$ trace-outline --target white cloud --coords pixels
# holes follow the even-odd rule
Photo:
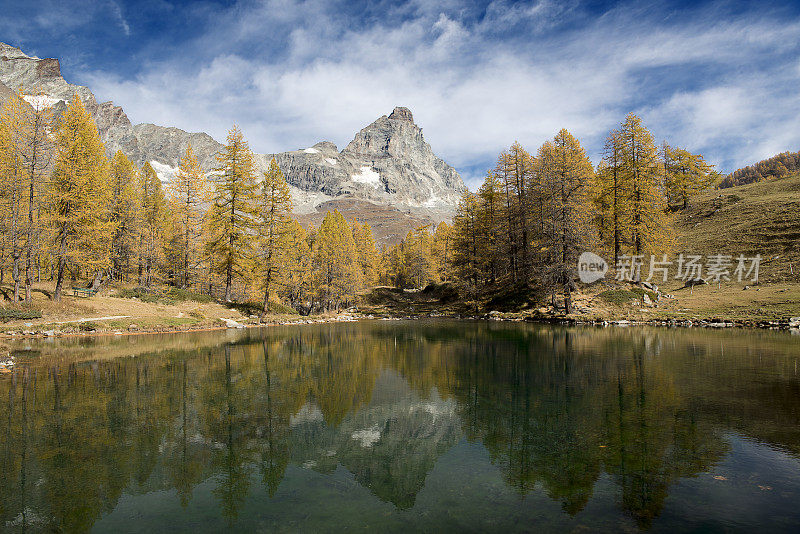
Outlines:
[[[123,79],[106,72],[86,72],[85,80],[102,99],[112,99],[123,107],[134,122],[151,122],[208,132],[220,140],[233,122],[240,124],[254,149],[267,153],[311,145],[324,138],[344,147],[356,131],[397,105],[409,106],[435,152],[458,168],[490,167],[498,152],[517,139],[532,151],[564,126],[579,138],[596,161],[605,134],[631,110],[642,114],[656,138],[709,154],[711,160],[731,168],[800,144],[796,115],[798,97],[786,88],[799,86],[800,78],[796,51],[800,22],[766,14],[723,17],[713,7],[693,17],[665,21],[649,15],[646,8],[613,10],[599,17],[582,19],[579,29],[561,28],[574,14],[575,5],[545,1],[513,5],[496,0],[477,18],[466,1],[413,2],[389,8],[385,19],[355,21],[321,0],[270,0],[242,3],[217,16],[212,31],[181,51],[181,55],[145,65],[135,79]],[[680,72],[696,72],[698,76],[672,81]],[[269,50],[259,48],[262,40],[274,39]],[[484,173],[468,177],[474,186]],[[519,31],[504,31],[511,25]]]

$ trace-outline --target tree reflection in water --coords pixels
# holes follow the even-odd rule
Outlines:
[[[729,448],[725,433],[733,430],[797,455],[800,448],[798,379],[793,345],[788,336],[759,334],[758,340],[735,333],[636,329],[610,330],[444,322],[438,323],[365,323],[149,338],[62,340],[16,353],[20,361],[12,376],[0,379],[0,448],[0,525],[86,531],[117,506],[123,493],[137,495],[165,489],[174,492],[183,508],[192,503],[194,488],[209,481],[221,515],[231,526],[258,484],[274,499],[292,469],[308,469],[327,476],[344,467],[358,484],[399,510],[411,511],[437,461],[462,440],[482,445],[510,488],[523,497],[540,489],[572,517],[586,507],[601,477],[608,476],[618,490],[618,507],[642,529],[649,528],[662,510],[670,489],[678,480],[706,472],[726,457]]]

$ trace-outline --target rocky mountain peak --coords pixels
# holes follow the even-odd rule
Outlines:
[[[434,154],[408,108],[397,106],[388,116],[383,115],[357,133],[341,152],[333,142],[322,141],[310,147],[276,154],[255,154],[258,171],[266,170],[274,156],[292,190],[296,214],[312,216],[333,207],[349,206],[356,210],[349,215],[371,223],[377,235],[390,239],[403,237],[406,231],[423,223],[450,219],[466,186],[457,171]],[[216,165],[215,155],[223,146],[205,133],[189,133],[179,129],[149,124],[132,124],[122,108],[110,102],[99,103],[89,88],[69,83],[62,77],[58,60],[27,56],[18,48],[0,42],[0,106],[18,90],[35,97],[36,102],[52,109],[56,118],[62,113],[69,99],[77,93],[97,123],[99,133],[109,155],[119,149],[138,165],[149,162],[162,180],[168,180],[174,173],[187,146],[191,144],[202,168],[210,172]]]
[[[5,43],[0,42],[0,59],[8,59],[31,58],[25,54],[18,48],[12,46]]]
[[[399,106],[394,108],[393,112],[387,117],[390,119],[397,120],[401,120],[409,122],[413,124],[414,122],[412,112],[408,108]]]

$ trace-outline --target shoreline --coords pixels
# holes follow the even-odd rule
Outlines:
[[[182,328],[169,327],[122,331],[117,330],[59,331],[49,330],[45,331],[29,330],[0,332],[0,340],[109,337],[122,337],[163,334],[175,334],[245,329],[265,328],[279,326],[294,326],[348,322],[357,322],[361,320],[415,320],[442,319],[462,321],[527,322],[525,323],[580,326],[622,327],[641,326],[676,328],[715,328],[761,329],[795,331],[800,335],[800,317],[786,318],[779,320],[732,319],[728,318],[683,319],[671,318],[647,319],[591,318],[574,317],[559,315],[546,316],[538,315],[527,315],[517,312],[490,312],[485,314],[473,315],[449,314],[412,314],[380,315],[355,313],[308,319],[273,321],[261,323],[236,323],[224,325],[204,325]]]

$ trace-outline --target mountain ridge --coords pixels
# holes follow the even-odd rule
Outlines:
[[[314,216],[319,208],[334,209],[339,201],[347,201],[347,206],[360,205],[361,219],[369,223],[371,204],[395,209],[406,231],[424,221],[435,223],[450,219],[466,186],[456,170],[434,154],[408,108],[397,107],[388,115],[383,115],[356,133],[352,141],[341,151],[330,141],[321,141],[311,147],[270,154],[255,154],[257,169],[263,171],[267,169],[272,158],[276,160],[292,190],[296,214]],[[89,87],[71,84],[62,77],[58,59],[28,56],[21,49],[0,42],[0,105],[17,90],[40,96],[25,96],[30,104],[50,106],[58,117],[66,108],[66,102],[77,93],[97,124],[99,133],[109,155],[120,149],[139,167],[148,161],[164,182],[176,172],[181,158],[190,142],[203,169],[208,172],[216,166],[215,155],[224,146],[205,132],[187,132],[179,128],[145,123],[134,125],[123,109],[111,101],[99,103]],[[402,227],[389,234],[402,236]]]

